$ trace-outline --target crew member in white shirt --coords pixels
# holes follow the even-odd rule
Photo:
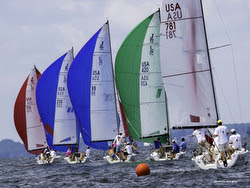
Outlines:
[[[240,134],[236,134],[236,130],[235,129],[231,129],[231,131],[230,131],[232,135],[229,138],[229,145],[230,143],[228,152],[229,154],[229,159],[231,159],[231,158],[232,152],[233,154],[236,150],[240,150],[242,149],[242,145],[241,138]]]
[[[216,137],[218,137],[218,148],[221,154],[223,161],[224,166],[226,167],[227,165],[227,161],[225,155],[225,151],[227,151],[229,147],[228,140],[228,139],[229,132],[226,126],[222,125],[222,121],[220,120],[218,120],[217,125],[218,123],[218,127],[215,130],[213,135],[211,136]]]
[[[121,159],[125,160],[125,157],[122,151],[122,133],[121,133],[115,137],[114,142],[115,144],[116,142],[116,156],[118,154]]]
[[[210,145],[207,141],[205,135],[205,130],[204,128],[198,129],[194,128],[194,132],[192,133],[192,137],[196,136],[198,143],[199,146],[198,155],[202,155],[203,149],[204,148],[209,152],[210,160],[211,161],[213,161],[213,157],[210,151]]]
[[[125,150],[128,155],[132,155],[132,145],[131,147],[130,143],[127,143],[126,147],[125,145]]]
[[[56,151],[55,150],[51,150],[50,154],[51,152],[51,157],[54,158],[56,158]]]
[[[90,158],[90,155],[91,151],[89,146],[87,146],[86,155],[87,158]]]

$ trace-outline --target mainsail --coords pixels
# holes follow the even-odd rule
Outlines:
[[[161,29],[160,42],[161,46],[160,50],[163,81],[168,98],[169,103],[171,126],[175,128],[211,127],[215,127],[218,116],[212,78],[212,72],[209,57],[209,53],[207,45],[206,34],[203,16],[202,6],[200,0],[163,0],[161,12]]]
[[[94,35],[83,47],[77,55],[70,68],[68,76],[68,83],[69,93],[81,130],[85,144],[96,149],[108,149],[108,143],[105,141],[113,140],[118,133],[116,103],[114,84],[113,70],[111,54],[110,39],[108,22],[102,26]]]
[[[148,137],[159,136],[163,136],[162,142],[165,142],[169,133],[167,111],[166,96],[161,76],[159,40],[160,30],[160,23],[159,10],[144,20],[131,31],[122,44],[116,56],[115,69],[116,83],[120,98],[123,105],[127,120],[130,135],[137,140],[147,142],[152,142],[152,138]]]
[[[73,60],[73,49],[72,49],[58,59],[48,67],[42,75],[38,83],[37,88],[37,99],[38,109],[44,125],[46,131],[46,135],[49,146],[53,149],[60,151],[67,151],[69,145],[78,145],[78,140],[79,132],[77,128],[76,118],[74,112],[73,107],[70,100],[68,92],[67,81],[67,77],[68,71]]]
[[[38,79],[41,75],[39,71],[34,67],[28,77],[25,81],[18,95],[15,103],[14,112],[14,120],[16,129],[19,135],[22,140],[27,151],[33,154],[37,154],[38,155],[46,148],[47,144],[45,133],[41,119],[38,112],[36,100],[36,88]]]

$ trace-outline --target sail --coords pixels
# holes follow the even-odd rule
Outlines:
[[[117,104],[120,106],[116,109],[118,109],[119,119],[119,132],[123,134],[125,137],[129,137],[129,132],[127,123],[126,116],[124,110],[124,108],[120,100],[119,99]]]
[[[169,114],[172,128],[212,127],[216,126],[216,122],[218,117],[216,106],[215,96],[213,87],[211,67],[209,60],[209,54],[207,46],[202,8],[200,0],[163,0],[161,12],[160,47],[161,63],[164,86],[167,93],[169,105]]]
[[[79,135],[77,128],[76,118],[74,112],[73,107],[70,100],[68,92],[67,83],[67,77],[68,71],[73,60],[73,49],[58,59],[48,67],[42,75],[38,83],[37,88],[37,99],[38,109],[43,122],[44,126],[46,130],[46,135],[48,144],[52,149],[65,152],[68,148],[67,144],[68,145],[77,145],[78,141],[77,139]]]
[[[127,120],[130,135],[136,140],[148,142],[152,142],[152,138],[148,139],[141,139],[149,137],[164,135],[165,140],[168,133],[166,100],[164,88],[161,76],[159,45],[160,23],[159,11],[158,11],[148,17],[133,29],[123,42],[116,56],[115,69],[116,83],[120,98],[123,105]]]
[[[47,143],[43,126],[41,119],[38,112],[36,100],[36,88],[38,79],[41,75],[39,71],[34,67],[28,77],[25,81],[17,97],[14,108],[14,120],[16,129],[19,135],[22,140],[27,151],[33,154],[37,154],[38,155],[47,147]]]
[[[96,149],[108,149],[108,143],[105,141],[113,140],[118,133],[117,120],[115,97],[113,74],[110,43],[108,22],[103,27],[98,30],[94,35],[83,47],[77,55],[70,68],[68,76],[68,82],[69,94],[79,122],[81,126],[81,131],[85,144]]]

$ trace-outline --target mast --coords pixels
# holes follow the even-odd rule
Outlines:
[[[170,128],[169,117],[168,108],[167,95],[165,90],[164,87],[163,88],[165,92],[165,99],[166,113],[167,123],[168,137],[166,141],[168,142],[166,143],[170,145],[171,143],[171,137]],[[160,23],[161,21],[161,19],[160,8],[158,8]]]
[[[167,124],[168,136],[167,141],[170,146],[171,140],[170,125],[169,121],[168,106],[167,98],[167,94],[165,93],[166,108],[166,112]]]
[[[112,71],[113,85],[114,91],[113,89],[114,93],[115,101],[115,107],[117,108],[117,103],[116,98],[115,87],[116,89],[115,84],[114,77],[115,79],[114,75],[114,71],[113,68],[114,68],[113,64],[112,55],[111,47],[110,32],[109,26],[109,22],[108,19],[106,23],[108,27],[109,40],[110,46],[109,44],[110,48],[110,53],[111,61]],[[117,109],[116,111],[116,121],[118,133],[119,135],[119,129],[118,118]]]
[[[79,141],[80,139],[78,137],[78,126],[76,114],[74,109],[73,104],[72,107],[73,108],[76,119],[75,118],[76,126],[76,131],[75,129],[76,133],[76,142],[77,148],[79,151]],[[73,62],[75,58],[74,57],[74,50],[72,45],[72,53],[73,61],[71,62]],[[80,134],[79,132],[79,136],[80,138]],[[69,97],[70,101],[71,101],[71,100]],[[68,73],[67,74],[68,76]],[[72,104],[72,101],[71,103]]]
[[[217,102],[215,91],[215,89],[213,77],[211,62],[210,58],[210,54],[208,46],[208,43],[206,29],[204,16],[203,7],[202,0],[200,0],[201,9],[203,22],[204,30],[205,39],[206,43],[206,47],[208,56],[208,59],[210,71],[211,81],[212,81],[211,84],[212,82],[213,93],[214,97],[215,105],[217,120],[219,119],[218,107]]]

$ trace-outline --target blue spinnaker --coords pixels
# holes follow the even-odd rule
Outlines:
[[[91,142],[91,129],[90,108],[91,94],[90,96],[91,88],[91,77],[92,73],[93,55],[96,44],[97,38],[101,30],[100,28],[96,33],[83,47],[77,55],[72,64],[69,71],[68,76],[68,87],[70,98],[76,114],[76,116],[80,124],[80,129],[85,144],[93,148],[97,149],[108,150],[108,142]]]
[[[57,93],[58,91],[59,76],[62,65],[67,53],[65,54],[59,58],[48,67],[42,75],[38,82],[36,90],[36,94],[38,110],[44,125],[46,136],[47,141],[49,146],[50,147],[55,150],[59,151],[66,152],[69,147],[70,146],[75,147],[75,145],[54,145],[53,143],[53,139],[55,128],[55,122],[56,108],[58,105]],[[79,139],[79,130],[77,133]],[[68,141],[67,139],[64,141]]]

